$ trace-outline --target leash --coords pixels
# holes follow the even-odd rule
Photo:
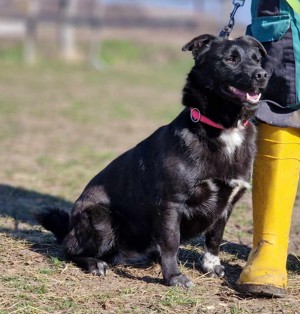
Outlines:
[[[228,23],[222,30],[219,35],[219,36],[223,38],[228,39],[230,34],[232,31],[235,24],[235,15],[237,11],[240,7],[244,6],[245,0],[233,0],[232,3],[234,7],[230,15],[230,18]]]

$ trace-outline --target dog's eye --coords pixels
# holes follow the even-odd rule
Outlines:
[[[256,55],[253,55],[252,58],[258,65],[261,61],[260,58]]]
[[[226,57],[226,62],[234,64],[238,63],[237,62],[237,58],[235,56],[231,56],[227,58]]]

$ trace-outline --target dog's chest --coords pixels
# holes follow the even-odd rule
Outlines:
[[[222,146],[223,146],[223,150],[224,154],[228,155],[229,157],[233,155],[235,151],[241,147],[245,139],[244,131],[244,127],[240,123],[237,128],[227,129],[222,131],[219,138],[220,141]]]
[[[186,203],[185,210],[182,217],[181,224],[181,234],[182,240],[188,240],[204,232],[218,220],[222,217],[226,222],[234,204],[242,195],[245,190],[249,187],[249,183],[242,179],[231,179],[227,181],[223,181],[216,179],[207,179],[200,182],[194,189]]]
[[[228,211],[231,207],[241,196],[244,191],[250,187],[249,183],[242,179],[230,179],[226,181],[215,179],[207,179],[199,182],[195,187],[190,197],[187,202],[187,209],[188,215],[196,216],[200,216],[206,220],[210,222],[216,219],[220,216],[223,215],[227,216]]]

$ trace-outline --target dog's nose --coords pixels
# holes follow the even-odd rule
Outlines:
[[[268,74],[265,70],[261,69],[258,69],[254,71],[253,75],[253,79],[254,79],[258,82],[265,82],[268,78]]]

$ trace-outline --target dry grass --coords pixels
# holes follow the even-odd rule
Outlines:
[[[202,251],[201,240],[182,247],[179,257],[182,271],[193,280],[195,287],[189,290],[165,287],[161,281],[160,267],[156,264],[143,267],[121,266],[111,269],[106,278],[97,277],[84,273],[72,264],[64,261],[60,247],[55,245],[53,237],[39,227],[23,223],[19,223],[19,229],[15,231],[14,220],[10,218],[2,218],[0,223],[5,225],[6,231],[0,234],[0,260],[1,282],[0,313],[174,313],[248,313],[297,313],[300,299],[299,275],[294,271],[290,272],[288,295],[282,299],[255,299],[239,295],[234,289],[234,282],[244,262],[233,250],[239,250],[238,244],[226,244],[221,256],[223,261],[227,267],[229,282],[213,278],[209,278],[199,272],[196,257]]]
[[[228,272],[228,281],[206,277],[198,271],[197,257],[202,251],[203,238],[199,238],[181,248],[179,256],[180,268],[196,283],[194,288],[187,290],[167,287],[162,284],[160,269],[157,264],[150,265],[114,267],[105,279],[84,273],[72,264],[65,261],[60,247],[56,245],[52,236],[34,223],[31,213],[47,206],[57,206],[68,209],[91,177],[115,156],[139,141],[160,125],[169,121],[179,112],[180,94],[185,75],[191,64],[190,57],[180,53],[180,47],[168,45],[110,41],[103,46],[108,67],[101,73],[88,69],[83,65],[64,65],[53,61],[43,62],[32,68],[23,66],[18,60],[18,50],[2,51],[0,95],[0,162],[2,166],[0,189],[0,313],[188,313],[300,313],[300,263],[299,234],[300,230],[299,209],[294,211],[293,227],[290,240],[289,273],[289,289],[286,297],[282,299],[256,299],[241,296],[234,289],[234,284],[245,262],[252,236],[251,213],[248,194],[236,208],[226,230],[221,256]]]

